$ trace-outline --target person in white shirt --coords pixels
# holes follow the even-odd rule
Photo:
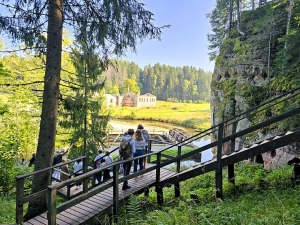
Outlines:
[[[134,154],[136,150],[135,143],[135,139],[133,139],[134,131],[134,129],[128,129],[127,135],[123,137],[122,141],[129,141],[130,139],[130,144],[132,149],[132,153],[131,154],[128,158],[122,160],[125,160],[132,159]],[[124,175],[125,176],[129,175],[130,174],[130,170],[132,165],[132,161],[128,161],[130,162],[123,163]],[[123,190],[129,189],[131,187],[128,184],[128,180],[124,181],[122,189]]]
[[[98,151],[98,155],[96,156],[94,160],[95,168],[99,168],[100,167],[104,156],[103,151],[104,150],[100,149]],[[97,174],[96,173],[96,178],[99,184],[101,182],[102,178],[102,172],[101,172]]]
[[[110,157],[110,152],[108,151],[105,152],[105,157],[103,158],[105,162],[105,166],[109,165],[109,164],[113,163],[113,160],[111,156]],[[103,181],[104,181],[110,178],[110,168],[108,168],[104,170],[103,175]]]
[[[83,172],[83,163],[81,159],[80,159],[76,161],[75,162],[73,166],[74,171],[74,175],[75,177],[81,175]],[[81,183],[78,183],[76,189],[82,188],[81,187]]]
[[[141,130],[137,129],[135,134],[135,138],[136,144],[135,142],[136,150],[134,154],[134,158],[135,157],[141,156],[145,154],[145,149],[146,143],[143,137]],[[144,169],[144,158],[134,159],[134,173],[138,172],[137,171],[138,166],[139,164],[139,169],[142,170]]]

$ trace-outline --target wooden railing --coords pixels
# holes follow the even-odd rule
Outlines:
[[[51,176],[53,170],[58,169],[63,165],[67,165],[73,163],[77,160],[82,159],[83,161],[83,165],[84,171],[86,171],[87,165],[87,161],[85,156],[84,156],[73,160],[71,160],[66,163],[62,163],[37,171],[27,174],[19,176],[16,179],[16,222],[19,224],[23,222],[24,207],[24,203],[25,204],[41,196],[46,196],[47,192],[47,188],[38,192],[25,195],[24,193],[25,191],[25,183],[27,179],[31,183],[33,176],[45,173]],[[48,180],[51,182],[52,178]],[[66,187],[69,189],[70,185]],[[51,186],[51,183],[47,184]]]
[[[155,165],[141,171],[125,176],[119,176],[119,168],[121,164],[133,160],[118,161],[105,167],[96,169],[85,173],[81,175],[59,183],[53,184],[48,186],[47,194],[48,198],[48,218],[49,224],[55,224],[57,214],[106,189],[113,187],[113,216],[117,217],[119,213],[119,200],[118,185],[122,182],[154,170],[156,171],[156,184],[157,200],[160,205],[163,201],[162,187],[160,185],[161,173],[160,175],[161,168],[176,162],[176,172],[181,173],[181,161],[211,148],[216,148],[217,152],[216,156],[217,164],[215,172],[216,176],[216,196],[222,198],[222,152],[224,143],[230,142],[233,152],[235,148],[235,140],[248,134],[259,130],[273,124],[296,115],[300,113],[300,107],[296,104],[295,108],[281,114],[272,116],[268,119],[242,130],[237,128],[238,123],[248,118],[253,117],[264,110],[268,110],[276,105],[291,100],[293,97],[297,99],[300,93],[298,88],[286,93],[249,110],[229,120],[223,122],[193,136],[180,143],[174,144],[160,151],[154,152],[135,158],[136,159],[147,157],[148,161]],[[83,190],[81,195],[58,206],[56,200],[58,189],[65,187],[78,182],[83,182]],[[188,153],[181,154],[182,146],[208,135],[214,135],[216,139],[209,144],[200,147]],[[112,168],[113,172],[113,179],[106,182],[99,187],[95,187],[88,182],[98,173],[108,168]],[[172,148],[176,148],[177,153],[175,157],[166,157],[164,152]],[[174,183],[175,189],[175,196],[180,196],[180,188],[179,183]],[[17,194],[21,201],[19,199],[18,206],[22,205],[25,201],[21,193]],[[234,172],[231,170],[228,177],[232,181],[234,181],[233,176]],[[24,186],[24,180],[19,178],[20,187]],[[230,135],[225,136],[225,130],[231,130]],[[150,140],[149,145],[151,151],[152,142]],[[39,196],[46,193],[44,192],[36,195]],[[162,157],[167,158],[165,161],[162,161]],[[233,169],[232,165],[227,167]],[[22,188],[17,191],[22,192]],[[30,200],[26,199],[27,203]],[[294,100],[294,103],[298,101]],[[19,207],[17,211],[21,209]]]
[[[152,153],[134,158],[136,159],[143,158],[152,155],[156,155],[156,165],[126,176],[119,176],[119,169],[120,165],[127,162],[132,161],[132,159],[119,161],[113,163],[101,168],[101,167],[65,181],[48,186],[48,194],[47,192],[48,200],[48,218],[49,224],[56,224],[56,215],[61,212],[91,197],[113,186],[113,212],[116,217],[119,213],[119,199],[118,184],[125,181],[149,172],[156,169],[156,182],[159,183],[160,179],[160,163],[161,153],[159,152],[157,153]],[[61,205],[57,206],[57,194],[59,189],[69,186],[69,185],[73,183],[83,183],[83,190],[81,195],[66,202]],[[89,181],[97,174],[109,168],[112,168],[113,174],[113,178],[105,183],[98,187],[94,187],[89,185]]]

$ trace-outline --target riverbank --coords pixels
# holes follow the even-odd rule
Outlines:
[[[193,103],[176,103],[160,101],[157,101],[157,105],[154,107],[143,107],[139,108],[133,107],[118,107],[110,108],[111,118],[114,120],[134,120],[155,121],[160,122],[169,123],[180,126],[195,129],[201,131],[210,128],[210,107],[209,103],[203,103],[199,104]]]

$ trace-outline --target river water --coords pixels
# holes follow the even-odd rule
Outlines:
[[[161,122],[148,121],[130,120],[126,121],[122,120],[112,120],[109,122],[114,131],[120,131],[123,133],[129,129],[129,128],[136,129],[139,124],[142,124],[146,130],[151,131],[162,131],[168,133],[169,130],[173,128],[177,128],[182,130],[189,136],[195,135],[197,133],[196,130],[190,128],[182,127],[177,125]],[[213,155],[211,149],[209,149],[203,152],[202,151],[201,162],[209,161],[208,160],[212,159]],[[192,143],[195,145],[199,147],[201,147],[210,143],[210,139],[208,136],[200,139]],[[182,165],[188,166],[192,166],[199,163],[201,161],[196,158],[192,158],[194,159],[187,160],[182,162]]]

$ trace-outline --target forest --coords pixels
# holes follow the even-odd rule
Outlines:
[[[169,65],[162,65],[158,63],[154,65],[148,65],[141,69],[138,65],[133,62],[116,60],[115,63],[104,72],[106,77],[105,88],[105,92],[111,94],[122,94],[128,91],[141,94],[150,93],[156,96],[158,100],[174,102],[208,102],[210,95],[211,72],[205,72],[203,69],[190,66],[176,67]]]
[[[6,196],[13,196],[16,176],[33,170],[39,170],[50,166],[55,149],[59,147],[72,146],[69,158],[84,155],[91,159],[96,153],[98,146],[104,143],[108,128],[109,113],[106,108],[103,97],[103,93],[122,94],[129,90],[138,93],[150,92],[162,100],[174,102],[200,102],[209,100],[210,84],[217,90],[226,90],[222,104],[218,106],[222,115],[232,116],[235,112],[229,105],[236,93],[251,106],[258,104],[271,96],[290,89],[299,85],[300,4],[298,0],[275,0],[271,1],[253,0],[217,0],[215,9],[209,15],[213,33],[208,34],[212,60],[215,60],[217,67],[229,71],[236,66],[257,64],[264,69],[264,78],[268,78],[268,86],[249,86],[247,74],[243,73],[244,86],[235,86],[237,79],[234,73],[225,73],[217,82],[211,78],[212,73],[188,66],[182,68],[157,64],[141,68],[133,62],[113,60],[112,55],[120,56],[127,48],[135,50],[137,39],[159,39],[167,26],[157,27],[153,22],[153,14],[143,8],[144,5],[132,0],[126,1],[66,1],[63,11],[62,1],[54,0],[47,2],[22,0],[13,2],[0,0],[0,6],[6,13],[0,15],[0,31],[7,34],[11,40],[18,43],[13,49],[7,49],[4,42],[0,42],[1,57],[0,66],[0,122],[0,170],[1,195]],[[289,217],[284,213],[277,213],[283,208],[290,213],[297,211],[299,216],[299,206],[288,195],[298,196],[299,188],[293,189],[288,182],[291,168],[285,168],[286,172],[269,172],[257,165],[252,166],[260,169],[255,174],[249,165],[240,164],[242,170],[247,170],[234,189],[228,184],[226,192],[227,197],[239,197],[246,189],[252,192],[251,198],[258,197],[262,193],[270,196],[267,200],[270,204],[280,193],[274,191],[281,188],[290,190],[281,199],[287,199],[285,203],[277,199],[277,209],[273,218],[256,216],[256,210],[246,223],[261,224],[296,224],[300,216]],[[243,213],[237,213],[232,216],[231,205],[223,205],[213,195],[212,179],[210,175],[190,180],[191,186],[187,185],[184,195],[186,200],[173,201],[162,211],[156,209],[146,217],[154,225],[157,218],[168,219],[168,215],[189,209],[199,224],[221,224],[225,217],[226,224],[244,224]],[[44,198],[28,205],[28,217],[47,209]],[[200,204],[208,207],[195,212],[189,207],[192,200],[188,197],[193,191],[200,196]],[[48,186],[49,177],[34,177],[32,190],[36,192]],[[35,168],[22,167],[19,162],[22,157],[29,158],[33,152],[37,152]],[[171,224],[183,221],[193,222],[182,213],[165,222]],[[240,206],[235,205],[237,211],[244,206],[244,212],[255,209],[255,203],[248,206],[242,197]],[[71,38],[63,26],[72,27],[75,31],[75,37]],[[265,188],[273,188],[273,193],[261,192]],[[259,214],[264,216],[269,207]],[[253,58],[259,59],[254,63]],[[222,211],[216,211],[222,207]],[[249,174],[253,175],[250,180]]]

